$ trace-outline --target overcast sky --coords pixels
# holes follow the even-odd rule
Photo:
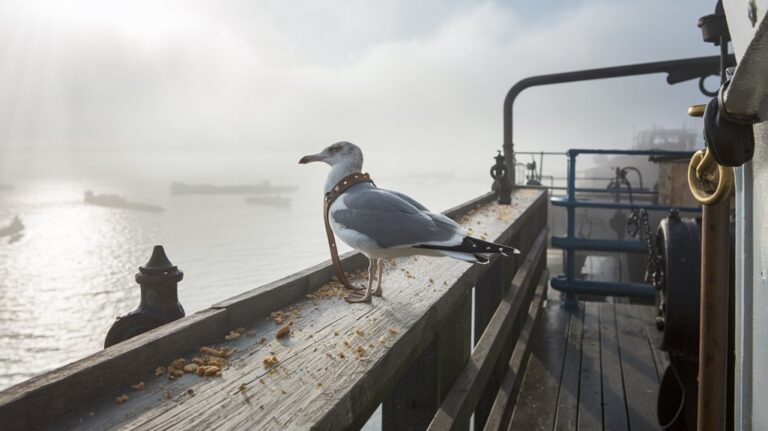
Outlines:
[[[702,42],[696,20],[714,10],[714,1],[689,0],[523,1],[402,0],[371,2],[356,1],[86,0],[0,0],[0,155],[14,152],[87,151],[217,151],[307,154],[338,140],[350,140],[383,159],[401,151],[414,151],[409,160],[423,164],[439,153],[442,164],[487,164],[502,139],[501,105],[508,87],[526,76],[586,68],[718,54],[715,48]],[[516,143],[520,150],[563,150],[570,147],[601,146],[628,147],[634,130],[656,126],[700,128],[699,123],[685,118],[686,106],[703,100],[694,83],[668,87],[662,75],[528,90],[518,100],[515,113]]]

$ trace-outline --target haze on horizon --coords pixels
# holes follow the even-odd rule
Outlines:
[[[73,164],[93,155],[108,154],[103,173],[165,169],[159,160],[152,168],[152,155],[163,155],[158,160],[217,154],[205,169],[226,174],[231,163],[296,174],[298,158],[341,139],[355,142],[365,150],[368,170],[455,170],[485,175],[501,142],[501,108],[504,95],[513,83],[530,75],[604,66],[717,54],[714,48],[702,42],[696,19],[713,11],[708,2],[558,0],[553,2],[433,0],[377,2],[299,1],[288,6],[282,1],[154,1],[76,0],[65,2],[37,0],[0,0],[0,182],[9,182],[22,173],[44,176],[50,173],[47,160],[65,158]],[[628,147],[634,131],[654,126],[699,128],[698,122],[685,120],[686,107],[702,100],[694,82],[669,87],[661,75],[528,90],[518,100],[515,115],[516,146],[521,150],[561,151],[574,146]],[[301,173],[319,178],[326,172],[318,169]]]

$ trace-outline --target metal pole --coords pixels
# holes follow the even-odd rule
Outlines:
[[[729,286],[729,210],[730,200],[726,197],[719,204],[703,205],[700,325],[699,364],[698,430],[722,430],[726,428],[728,332]]]
[[[576,201],[575,194],[576,162],[577,152],[573,151],[568,151],[568,161],[567,198],[570,204]],[[575,250],[572,246],[566,249],[566,280],[570,283],[574,281],[575,277]],[[567,237],[571,239],[575,238],[575,205],[571,204],[566,207],[567,215]],[[577,300],[570,287],[566,292],[566,298],[563,307],[567,309],[573,309],[577,307]]]

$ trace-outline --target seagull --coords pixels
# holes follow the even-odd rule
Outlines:
[[[328,220],[333,233],[349,246],[365,255],[369,259],[368,284],[364,293],[353,293],[347,298],[347,302],[371,302],[373,296],[382,296],[381,282],[383,260],[416,255],[445,256],[467,262],[484,264],[489,262],[487,254],[520,254],[517,249],[471,237],[465,229],[454,221],[442,214],[430,212],[426,207],[407,195],[394,191],[379,188],[371,182],[360,182],[343,191],[331,204],[328,211]],[[343,141],[329,146],[319,153],[302,157],[298,163],[324,162],[332,168],[323,187],[327,196],[351,175],[362,173],[363,155],[358,145]],[[377,278],[377,287],[373,289],[374,278]]]

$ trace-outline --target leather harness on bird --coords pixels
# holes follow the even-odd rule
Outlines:
[[[335,238],[330,225],[330,207],[341,194],[354,185],[367,182],[375,185],[368,173],[358,173],[349,174],[343,178],[325,195],[323,208],[325,228],[333,266],[338,280],[348,289],[355,291],[363,290],[362,288],[351,285],[347,279],[342,267],[338,254]]]

